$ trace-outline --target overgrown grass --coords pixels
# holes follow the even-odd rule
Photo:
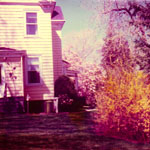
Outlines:
[[[106,137],[101,135],[97,135],[95,131],[95,125],[92,120],[93,116],[93,113],[81,112],[76,113],[65,113],[45,115],[26,115],[0,116],[0,149],[5,150],[28,150],[42,150],[40,149],[49,150],[105,150],[137,150],[138,147],[141,150],[150,150],[150,145],[140,145],[129,143],[124,141]]]

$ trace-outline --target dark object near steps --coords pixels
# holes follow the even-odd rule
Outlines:
[[[0,113],[23,113],[25,112],[24,105],[24,97],[8,97],[6,98],[0,98]]]

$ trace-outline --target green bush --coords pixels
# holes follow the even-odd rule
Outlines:
[[[69,111],[69,112],[72,111],[77,111],[83,106],[84,100],[83,98],[79,97],[78,98],[78,94],[75,88],[73,81],[67,76],[63,75],[64,76],[61,76],[56,80],[55,85],[55,97],[58,97],[59,103],[59,110],[60,112]]]

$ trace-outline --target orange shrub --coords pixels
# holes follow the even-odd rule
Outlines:
[[[147,83],[147,75],[145,74],[141,71],[130,71],[124,70],[122,69],[121,71],[113,72],[107,72],[107,77],[103,77],[103,86],[98,86],[97,90],[95,94],[98,112],[96,121],[103,125],[103,133],[110,136],[116,136],[119,138],[123,138],[132,140],[140,142],[150,142],[150,116],[149,118],[150,112],[150,84]],[[102,85],[101,82],[100,85]]]

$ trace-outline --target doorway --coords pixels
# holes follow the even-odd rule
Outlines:
[[[5,87],[5,74],[4,67],[4,63],[0,63],[0,98],[3,98],[4,97]]]

